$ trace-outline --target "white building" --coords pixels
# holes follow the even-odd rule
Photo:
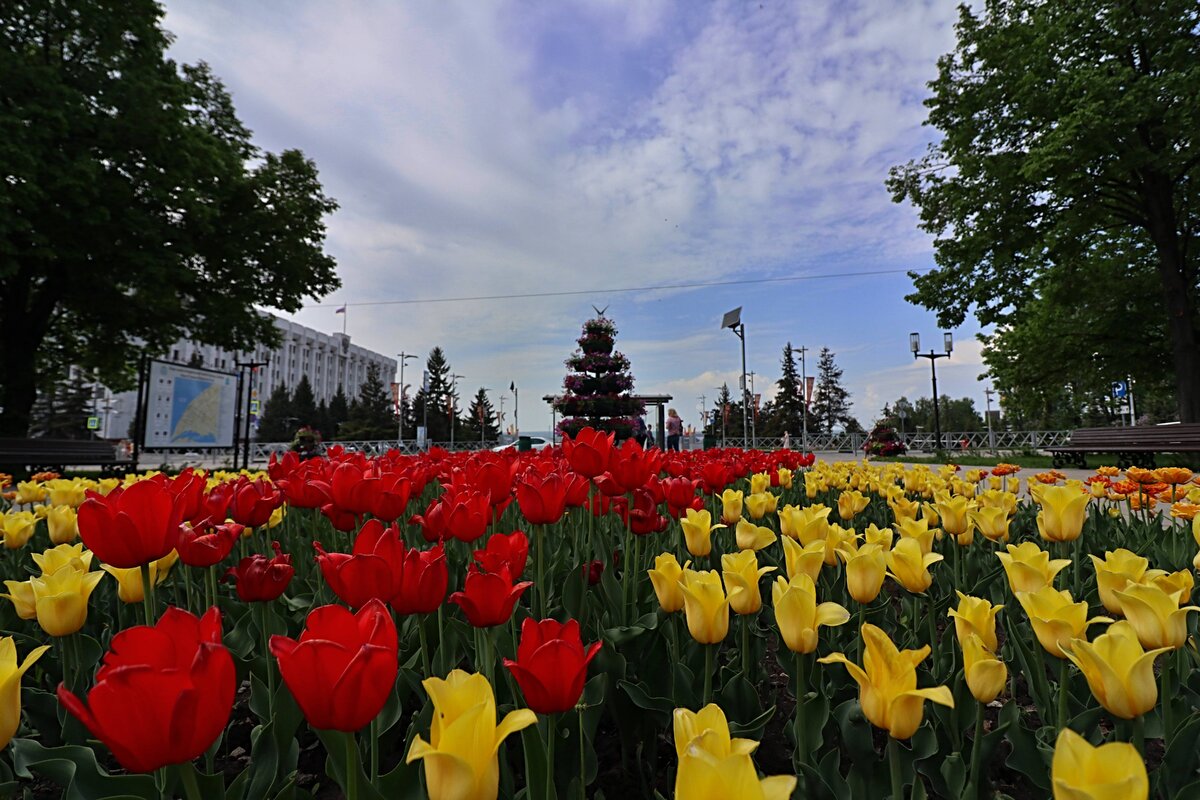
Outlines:
[[[281,384],[293,391],[303,375],[307,376],[317,403],[330,401],[340,386],[344,386],[347,399],[354,399],[366,377],[368,367],[373,364],[377,366],[385,388],[396,379],[397,360],[351,343],[350,337],[342,333],[327,334],[287,320],[275,318],[274,323],[281,333],[281,345],[273,350],[262,345],[250,351],[232,351],[187,340],[176,342],[160,359],[230,373],[238,372],[237,362],[267,362],[267,366],[256,369],[250,380],[251,400],[259,400],[261,414],[273,389]],[[136,390],[113,394],[97,403],[98,413],[102,416],[101,435],[106,438],[124,438],[132,422],[136,401]]]

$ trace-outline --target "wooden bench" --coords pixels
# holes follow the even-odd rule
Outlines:
[[[31,438],[1,438],[0,443],[0,469],[7,472],[32,474],[43,471],[65,472],[69,466],[98,466],[103,474],[121,474],[134,466],[129,457],[119,457],[113,444],[102,440],[66,440]]]
[[[1083,428],[1074,430],[1067,444],[1049,448],[1055,468],[1071,464],[1086,469],[1086,455],[1090,453],[1115,453],[1122,469],[1134,465],[1150,468],[1155,468],[1155,455],[1165,453],[1189,453],[1200,452],[1200,424],[1175,424],[1154,426]]]

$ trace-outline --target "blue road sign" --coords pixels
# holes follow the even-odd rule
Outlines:
[[[1112,389],[1112,396],[1117,399],[1122,399],[1126,397],[1128,393],[1128,386],[1126,381],[1115,381],[1111,383]]]

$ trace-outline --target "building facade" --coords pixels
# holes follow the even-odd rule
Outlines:
[[[159,359],[177,363],[231,373],[238,373],[237,362],[267,362],[250,376],[250,399],[258,401],[261,414],[273,389],[281,384],[292,392],[303,376],[307,376],[317,403],[329,402],[342,386],[348,399],[354,400],[371,364],[377,366],[385,387],[395,380],[397,360],[352,343],[350,337],[343,333],[327,334],[291,321],[275,317],[274,322],[281,335],[281,345],[273,349],[263,346],[247,351],[232,351],[187,340],[178,341]],[[132,425],[136,403],[136,390],[108,395],[97,402],[97,411],[102,417],[100,433],[105,438],[124,438]]]

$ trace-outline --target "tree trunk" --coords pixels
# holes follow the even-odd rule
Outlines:
[[[63,275],[57,270],[51,272],[39,291],[31,292],[31,278],[23,269],[0,285],[0,410],[0,436],[20,438],[28,435],[31,413],[37,394],[37,356],[50,327],[50,319],[58,300]]]

